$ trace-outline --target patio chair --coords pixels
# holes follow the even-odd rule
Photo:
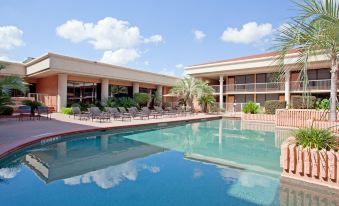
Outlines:
[[[81,111],[79,107],[71,107],[72,109],[73,114],[74,118],[74,120],[77,115],[79,118],[79,120],[83,120],[84,118],[86,120],[90,118],[90,114],[88,112],[86,113]]]
[[[103,119],[104,120],[110,121],[110,117],[111,117],[109,113],[105,112],[101,112],[99,108],[97,107],[92,107],[88,109],[90,114],[90,116],[93,122],[94,119],[99,119],[100,123]]]
[[[129,119],[131,122],[132,117],[131,115],[127,113],[123,113],[121,112],[116,108],[110,108],[109,106],[108,111],[110,113],[114,120],[122,118],[121,119],[123,122],[124,120],[125,119]]]
[[[118,108],[120,112],[120,113],[130,115],[130,113],[124,108],[126,107],[118,107]]]
[[[19,121],[21,121],[19,120],[23,121],[23,117],[28,116],[31,121],[32,116],[34,120],[34,116],[32,115],[31,108],[30,106],[20,106],[18,107],[19,113],[19,117],[18,115]]]
[[[44,115],[45,114],[47,119],[51,119],[51,113],[49,112],[49,108],[46,106],[38,106],[37,108],[38,116],[37,116],[40,121],[41,116],[42,118],[43,116],[41,115]]]
[[[149,119],[149,115],[147,113],[138,111],[139,110],[135,107],[130,107],[132,108],[128,108],[128,112],[130,113],[133,118],[134,119],[138,117],[141,119],[147,118],[148,119]]]
[[[162,114],[155,111],[151,111],[148,107],[142,107],[142,111],[145,115],[146,114],[150,116],[153,116],[155,118],[160,117],[161,119],[162,115]]]
[[[162,114],[163,115],[168,115],[170,117],[175,117],[176,115],[176,113],[175,112],[171,112],[169,111],[163,110],[163,108],[158,106],[154,106],[155,111]]]

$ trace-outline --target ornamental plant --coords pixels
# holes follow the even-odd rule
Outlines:
[[[260,108],[255,102],[251,101],[249,101],[249,103],[248,101],[244,107],[243,107],[242,111],[245,113],[255,114],[259,113]]]
[[[338,141],[336,137],[332,134],[332,132],[326,129],[321,129],[310,127],[312,128],[301,128],[296,131],[295,134],[297,145],[301,145],[304,148],[311,148],[311,149],[315,148],[320,150],[323,149],[329,150],[332,149],[337,150],[338,148]]]

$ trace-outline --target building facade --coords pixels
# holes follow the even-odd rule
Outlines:
[[[168,93],[171,87],[175,85],[180,79],[176,77],[170,76],[113,65],[71,57],[53,53],[48,53],[36,58],[22,63],[18,63],[2,61],[1,64],[5,65],[5,69],[0,70],[0,76],[13,75],[21,76],[29,85],[29,91],[28,95],[35,96],[47,106],[54,108],[56,111],[60,111],[61,108],[76,102],[93,103],[96,101],[105,101],[108,97],[113,95],[118,96],[127,96],[132,97],[134,93],[144,92],[149,93],[156,91],[161,95]],[[14,94],[14,96],[19,96],[23,94]],[[162,99],[166,102],[166,96]]]
[[[283,78],[279,75],[280,69],[277,59],[277,53],[272,52],[226,60],[219,61],[208,63],[195,65],[185,68],[186,74],[198,78],[205,80],[216,90],[215,94],[221,108],[225,108],[228,111],[240,110],[243,105],[249,101],[254,101],[263,105],[266,100],[284,100],[289,104],[292,97],[301,95],[304,91],[303,82],[299,80],[300,70],[301,64],[297,64],[298,56],[298,50],[290,50],[286,56],[284,64],[288,72],[284,74]],[[330,94],[330,69],[331,63],[326,55],[318,54],[309,58],[309,67],[308,74],[309,84],[307,88],[307,92],[319,98],[329,98]]]

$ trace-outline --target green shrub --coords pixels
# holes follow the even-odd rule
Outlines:
[[[276,110],[279,109],[285,109],[286,107],[286,103],[285,101],[273,100],[268,100],[270,101],[266,101],[264,105],[265,109],[265,113],[268,114],[275,114]]]
[[[247,102],[242,111],[245,113],[248,113],[255,114],[259,112],[260,108],[255,102],[251,101]]]
[[[108,97],[108,98],[105,103],[107,107],[117,107],[118,100],[116,99],[118,98],[112,97]]]
[[[146,93],[135,93],[134,96],[134,100],[136,104],[140,107],[142,107],[147,106],[147,105],[150,100],[150,95]]]
[[[12,115],[13,113],[13,108],[9,106],[0,106],[0,115]]]
[[[330,131],[325,129],[309,128],[300,128],[295,132],[296,142],[297,140],[297,145],[300,145],[305,148],[307,147],[309,148],[324,149],[328,150],[333,149],[338,149],[338,143],[336,138]]]
[[[316,98],[315,96],[295,96],[293,97],[292,98],[292,108],[295,109],[313,109],[315,108],[315,104]]]
[[[72,108],[67,107],[63,107],[62,109],[61,107],[61,112],[64,114],[70,115],[73,114]]]
[[[128,108],[136,105],[135,101],[132,98],[128,97],[120,97],[122,98],[118,98],[117,106],[119,107],[123,107]]]
[[[326,99],[321,99],[323,100],[318,99],[315,104],[315,108],[318,109],[329,109],[330,107],[330,100]]]
[[[34,112],[38,107],[39,106],[43,106],[43,103],[38,101],[27,100],[23,100],[22,103],[24,105],[30,106],[31,107],[31,111],[33,115],[34,113]]]

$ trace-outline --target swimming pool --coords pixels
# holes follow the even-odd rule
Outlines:
[[[280,179],[279,157],[280,153],[279,147],[283,140],[288,137],[288,131],[277,130],[271,125],[245,123],[237,120],[215,120],[173,125],[161,124],[156,126],[131,129],[104,131],[71,136],[65,141],[58,138],[25,148],[0,161],[0,205],[6,206],[27,205],[182,205],[337,205],[339,201],[335,198],[338,194],[331,190],[321,190],[305,185],[296,184],[290,181]]]

